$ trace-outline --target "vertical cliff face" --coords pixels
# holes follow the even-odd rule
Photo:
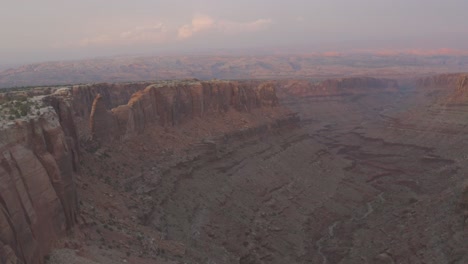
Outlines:
[[[462,74],[464,75],[460,75],[457,80],[457,90],[461,92],[466,92],[468,89],[468,74]]]
[[[52,107],[42,108],[40,116],[26,120],[18,120],[2,127],[0,133],[0,263],[16,263],[37,264],[43,262],[43,258],[50,250],[54,242],[76,223],[77,199],[74,177],[78,172],[78,154],[76,133],[71,117],[71,112],[66,103],[53,98],[49,101],[56,109]]]
[[[78,116],[87,118],[90,114],[93,101],[99,93],[102,97],[102,103],[108,110],[119,105],[126,104],[132,95],[136,92],[143,89],[151,84],[148,83],[137,83],[119,84],[99,83],[101,84],[85,85],[81,85],[73,86],[71,89],[73,104],[73,109]]]
[[[150,126],[155,124],[163,126],[175,126],[185,121],[217,113],[224,113],[229,111],[248,112],[254,109],[264,107],[273,107],[278,105],[274,84],[266,82],[231,82],[213,81],[207,82],[161,83],[148,86],[144,89],[133,94],[127,104],[121,105],[110,110],[106,110],[102,95],[97,95],[94,101],[92,110],[89,118],[91,131],[93,138],[101,140],[117,139],[140,133]]]
[[[468,84],[467,82],[463,83],[463,81],[467,76],[467,74],[461,74],[455,73],[457,74],[441,74],[428,77],[419,79],[416,84],[420,87],[440,87],[438,88],[456,87],[461,85],[463,86],[467,84]]]
[[[161,82],[154,84],[99,85],[79,86],[57,89],[53,94],[42,98],[46,105],[28,116],[0,123],[0,263],[42,264],[44,256],[48,254],[57,240],[61,238],[76,224],[78,211],[77,193],[74,179],[79,173],[79,139],[85,146],[89,129],[93,139],[103,142],[131,137],[152,129],[165,133],[157,128],[182,126],[192,121],[204,131],[210,132],[213,127],[222,126],[217,132],[226,133],[247,127],[253,131],[260,122],[274,122],[276,117],[285,117],[286,111],[280,111],[275,91],[275,84],[267,82],[236,82],[214,81],[209,82],[187,81],[185,82]],[[185,129],[186,134],[194,133],[189,129]],[[142,141],[152,140],[147,138],[138,138]],[[243,118],[248,119],[250,114],[254,117],[248,121]],[[250,127],[238,125],[249,123]],[[212,126],[205,127],[210,121]],[[201,137],[192,136],[201,141]],[[233,126],[232,120],[238,121]],[[191,138],[183,142],[191,142]],[[269,114],[268,118],[262,115]]]
[[[419,79],[417,82],[418,86],[428,91],[433,91],[439,94],[438,99],[439,103],[448,104],[466,104],[468,101],[468,74],[464,73],[458,73],[456,74],[443,74]],[[443,94],[446,96],[439,96]]]
[[[280,96],[285,97],[291,96],[312,97],[316,97],[339,96],[348,95],[367,94],[387,92],[394,92],[398,90],[399,86],[397,81],[389,79],[382,79],[366,77],[349,77],[351,78],[332,79],[319,82],[312,82],[305,80],[298,80],[282,81],[285,88],[280,90]]]

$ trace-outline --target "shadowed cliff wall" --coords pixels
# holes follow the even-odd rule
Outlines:
[[[208,82],[163,83],[151,85],[133,94],[127,104],[121,105],[110,110],[106,110],[104,96],[101,94],[97,95],[93,103],[93,109],[90,115],[90,126],[93,139],[102,140],[114,140],[141,133],[151,125],[176,126],[182,122],[196,118],[202,118],[206,115],[224,113],[230,111],[248,112],[254,109],[265,107],[275,107],[279,105],[274,82],[239,82],[213,81]]]
[[[71,112],[66,103],[51,99],[50,103],[56,107],[43,108],[41,116],[28,120],[20,120],[3,127],[0,134],[0,263],[19,263],[34,264],[43,263],[43,257],[48,254],[56,240],[61,237],[76,224],[78,205],[74,179],[78,172],[78,157],[79,153],[75,128],[71,119]],[[58,115],[56,110],[60,111]]]

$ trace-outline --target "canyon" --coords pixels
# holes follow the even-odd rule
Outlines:
[[[16,106],[8,103],[33,98],[41,101],[32,112],[19,118],[0,120],[0,209],[0,262],[9,264],[102,263],[329,263],[468,263],[466,220],[468,216],[467,143],[468,75],[456,73],[421,77],[414,80],[364,77],[346,77],[323,80],[295,79],[233,81],[188,79],[181,81],[137,82],[61,86],[2,93],[0,102],[5,109]]]

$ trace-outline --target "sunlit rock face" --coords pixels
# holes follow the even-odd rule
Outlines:
[[[147,128],[153,125],[168,126],[176,126],[186,121],[214,114],[220,114],[232,111],[245,112],[264,107],[270,108],[278,106],[278,100],[275,90],[275,84],[271,82],[234,82],[213,81],[205,82],[162,83],[151,85],[133,94],[127,103],[108,110],[105,105],[104,96],[98,93],[93,102],[90,118],[90,129],[94,139],[100,140],[119,139],[141,133]]]

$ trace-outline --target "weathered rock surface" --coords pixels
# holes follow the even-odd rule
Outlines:
[[[413,89],[399,89],[395,81],[363,78],[329,80],[319,83],[291,80],[275,82],[161,82],[152,84],[120,85],[101,84],[60,89],[46,100],[52,107],[38,118],[11,124],[0,133],[0,263],[39,263],[57,239],[76,223],[76,194],[72,179],[81,170],[76,184],[80,194],[80,237],[75,241],[64,242],[73,252],[52,255],[51,262],[66,259],[89,259],[98,263],[331,263],[465,263],[468,258],[463,223],[468,192],[462,186],[468,166],[466,162],[466,121],[467,105],[446,100],[466,88],[464,79],[459,76],[441,77]],[[298,117],[281,111],[276,94],[279,85],[282,106],[286,105],[301,116],[301,127],[297,128]],[[80,159],[82,166],[78,168],[78,146],[84,146]],[[87,141],[87,131],[91,131],[93,141]]]
[[[96,221],[99,225],[86,227],[93,247],[103,247],[99,254],[107,254],[115,258],[113,263],[127,257],[116,249],[115,237],[131,234],[129,226],[140,232],[119,245],[127,245],[131,256],[139,253],[139,245],[145,249],[142,258],[163,262],[164,258],[177,262],[198,263],[421,263],[467,263],[466,232],[463,228],[459,205],[464,173],[468,168],[466,161],[466,105],[450,106],[441,101],[457,89],[439,87],[428,89],[414,87],[393,91],[393,85],[366,85],[365,81],[329,81],[333,86],[316,89],[306,81],[289,81],[284,83],[305,83],[305,87],[294,96],[284,91],[281,103],[301,115],[301,128],[278,130],[273,133],[262,133],[267,127],[247,128],[227,139],[213,137],[208,133],[201,133],[205,139],[187,151],[174,152],[168,147],[184,140],[184,133],[191,131],[190,120],[183,116],[174,127],[170,121],[163,127],[145,127],[143,133],[128,140],[114,142],[99,151],[99,157],[85,155],[94,175],[89,177],[90,186],[83,188],[83,193],[92,198],[84,207],[90,222]],[[145,94],[141,91],[131,101],[140,113],[156,111],[145,102]],[[200,123],[206,132],[225,120],[217,119],[211,124],[209,110]],[[149,131],[164,131],[156,141],[147,137]],[[168,250],[177,240],[183,250]],[[109,214],[122,216],[122,222],[113,221]],[[111,225],[113,232],[101,232],[106,225]],[[93,253],[91,246],[83,250],[84,255]],[[123,112],[126,117],[131,110],[129,104]],[[161,124],[160,118],[147,123]],[[138,262],[137,258],[128,258],[129,262]],[[102,196],[103,185],[108,194]],[[255,135],[242,137],[243,133]]]
[[[351,78],[331,79],[319,82],[314,82],[303,80],[297,80],[283,81],[281,82],[284,87],[285,88],[280,90],[280,95],[283,97],[287,96],[316,97],[341,96],[367,94],[389,92],[397,92],[399,87],[397,80],[387,79],[383,79],[367,77],[349,77]]]
[[[455,73],[451,74],[443,74],[435,75],[423,78],[420,78],[417,82],[417,86],[420,87],[427,87],[448,88],[456,88],[462,86],[468,85],[468,82],[464,81],[467,77],[467,74],[459,73]]]
[[[444,74],[432,76],[424,78],[417,80],[417,87],[430,91],[429,97],[432,97],[438,101],[437,104],[443,104],[449,106],[455,106],[464,104],[468,104],[468,74],[464,73],[458,73],[454,74]]]
[[[103,83],[88,85],[78,85],[71,87],[71,96],[73,103],[73,109],[76,115],[80,117],[89,117],[94,100],[99,93],[102,97],[102,102],[107,110],[120,105],[126,104],[134,93],[147,87],[150,83],[141,82],[143,83],[114,84],[108,83]]]
[[[78,171],[78,154],[76,133],[73,124],[67,115],[69,112],[64,103],[56,103],[62,107],[58,116],[53,107],[42,109],[43,113],[38,117],[23,121],[18,121],[3,128],[0,132],[0,255],[0,263],[21,263],[30,264],[43,263],[43,258],[51,249],[55,241],[73,227],[77,219],[77,197],[74,179]]]
[[[151,85],[133,94],[127,104],[118,106],[110,110],[106,109],[103,95],[98,94],[94,101],[90,116],[90,129],[94,139],[104,140],[125,138],[132,135],[139,134],[152,125],[175,126],[185,121],[204,117],[211,114],[221,114],[231,111],[245,112],[264,107],[272,108],[278,105],[278,98],[276,97],[275,84],[270,82],[238,82],[212,81],[210,82],[194,82],[162,83]]]
[[[47,106],[40,109],[38,114],[2,124],[0,138],[0,263],[13,263],[40,264],[58,239],[62,237],[77,224],[78,202],[75,181],[80,171],[80,139],[86,143],[86,131],[80,131],[79,127],[91,130],[92,139],[102,140],[117,139],[140,134],[153,125],[175,127],[190,120],[200,127],[203,118],[210,117],[212,125],[227,112],[243,112],[247,117],[252,109],[273,108],[279,105],[273,84],[256,82],[168,82],[149,85],[148,83],[126,84],[101,84],[58,88],[53,94],[42,98]],[[254,120],[253,126],[243,132],[242,136],[262,130],[263,126],[257,128]],[[5,95],[4,99],[9,101],[11,96],[22,96],[23,92]],[[231,132],[228,137],[237,137],[236,131],[222,130],[218,131]],[[278,120],[277,126],[289,120]],[[295,120],[294,115],[285,119]],[[274,122],[275,118],[270,117],[269,121]],[[90,128],[81,124],[88,123]],[[156,138],[152,141],[162,141]]]

